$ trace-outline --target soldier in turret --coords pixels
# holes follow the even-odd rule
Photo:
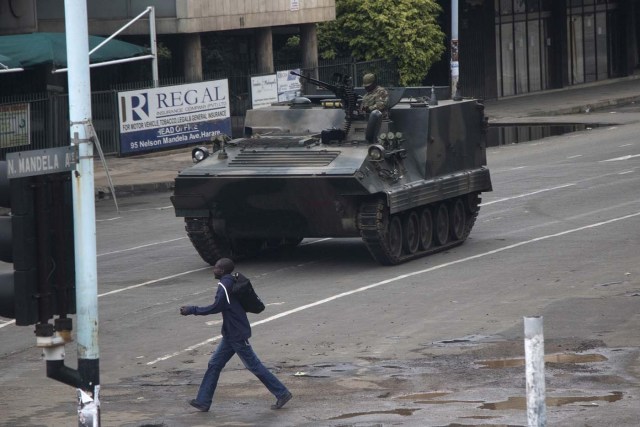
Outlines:
[[[363,86],[365,87],[366,93],[362,99],[361,108],[364,112],[369,113],[374,110],[378,110],[383,113],[384,118],[388,116],[388,91],[383,87],[378,85],[376,75],[372,73],[368,73],[363,76]]]

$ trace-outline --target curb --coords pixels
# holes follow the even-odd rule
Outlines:
[[[513,111],[508,111],[502,106],[495,105],[493,112],[491,107],[485,108],[485,115],[491,120],[498,120],[529,117],[553,117],[562,115],[577,114],[583,114],[587,112],[594,112],[594,110],[627,105],[640,101],[640,94],[589,103],[583,103],[564,108],[552,110],[543,110],[541,106],[540,109],[532,110],[523,114],[513,114]]]
[[[125,197],[149,193],[157,193],[173,191],[174,187],[174,181],[169,182],[149,183],[140,184],[122,185],[114,186],[116,197]],[[95,187],[95,196],[96,200],[112,199],[113,196],[109,187]]]
[[[590,112],[594,110],[631,104],[640,101],[640,94],[632,96],[596,102],[584,105],[580,105],[552,111],[538,112],[528,115],[531,116],[539,116],[575,114]]]

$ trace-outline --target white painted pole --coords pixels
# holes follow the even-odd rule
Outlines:
[[[451,58],[450,62],[451,80],[451,97],[454,98],[456,91],[459,78],[459,56],[458,23],[458,0],[451,0],[451,41],[450,50]]]
[[[546,426],[546,402],[544,362],[544,349],[543,316],[537,316],[535,317],[524,317],[525,346],[526,378],[527,411],[528,427],[542,427]]]
[[[152,61],[152,72],[153,86],[158,87],[159,83],[158,64],[157,41],[156,29],[155,12],[155,8],[151,6],[148,8],[149,12],[149,18],[150,40],[151,50],[153,58]]]
[[[79,392],[83,390],[91,401],[83,400],[79,406],[79,425],[99,426],[99,360],[98,327],[97,266],[96,243],[94,175],[93,164],[93,143],[91,139],[91,94],[89,64],[88,20],[86,0],[64,0],[68,74],[70,133],[72,139],[71,144],[77,145],[79,158],[76,169],[72,174],[76,284],[77,334],[78,371],[81,381]],[[85,415],[81,411],[95,414],[89,425]]]

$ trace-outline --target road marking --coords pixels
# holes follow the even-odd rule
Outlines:
[[[496,168],[492,169],[491,172],[491,176],[494,176],[503,173],[511,172],[519,170],[524,169],[527,167],[525,166],[513,166],[515,167]]]
[[[634,173],[634,170],[630,170],[626,171],[623,171],[618,173],[618,175],[623,175],[627,174]]]
[[[120,250],[113,251],[102,253],[97,255],[98,257],[102,256],[115,254],[130,251],[144,248],[152,246],[157,245],[174,242],[180,240],[187,239],[186,235],[185,237],[181,237],[147,244]],[[302,243],[299,246],[309,245],[329,240],[333,238],[324,238],[316,240]]]
[[[582,155],[575,155],[567,157],[567,159],[572,159],[582,157]]]
[[[334,239],[332,238],[321,238],[321,239],[300,243],[299,246],[304,246],[322,242]]]
[[[171,204],[170,206],[166,206],[151,208],[134,209],[128,210],[121,210],[118,212],[122,213],[137,212],[141,212],[151,210],[155,210],[160,211],[172,208],[174,207]],[[96,220],[96,222],[111,221],[117,220],[123,218],[120,216],[116,217],[108,218],[104,219]]]
[[[501,252],[521,246],[556,237],[580,231],[639,216],[640,212],[593,224],[561,232],[532,239],[479,254],[426,269],[403,275],[350,291],[294,309],[285,312],[254,323],[252,325],[257,325],[269,322],[305,309],[373,288],[399,280],[443,268],[453,265]],[[97,297],[102,297],[118,293],[182,276],[211,268],[210,266],[188,271],[152,280],[101,294]],[[218,340],[222,336],[217,336],[183,350],[164,356],[146,364],[151,365],[163,360],[165,360]],[[0,324],[0,329],[15,323],[15,320],[11,320],[4,323]]]
[[[104,219],[98,220],[95,221],[97,222],[112,221],[122,218],[120,217],[115,217],[111,218]]]
[[[199,268],[200,269],[191,270],[160,278],[152,280],[142,283],[118,289],[101,294],[98,295],[98,297],[102,297],[119,293],[129,290],[152,284],[171,279],[193,273],[212,268],[211,265],[207,267]]]
[[[97,255],[98,257],[108,255],[120,253],[135,250],[144,248],[156,245],[168,243],[188,238],[185,236],[186,237],[181,237],[173,239],[171,239],[163,241],[155,242],[147,244],[129,248],[108,252],[102,253]]]
[[[568,187],[577,185],[574,183],[566,184],[554,187],[537,190],[532,192],[504,198],[499,199],[484,203],[480,203],[479,206],[486,206],[497,203],[510,200],[527,197],[533,195],[545,192],[551,191]]]
[[[615,158],[604,160],[598,161],[601,162],[608,162],[617,161],[628,160],[632,158],[640,157],[640,154],[637,154],[633,155],[627,155]]]
[[[152,210],[157,210],[159,211],[173,208],[172,204],[167,206],[156,207],[146,208],[135,209],[125,210],[120,210],[120,212],[128,213],[129,212],[142,212]]]
[[[398,276],[348,291],[305,305],[286,311],[251,324],[252,327],[267,323],[290,315],[311,308],[348,296],[362,292],[404,279],[452,266],[458,264],[474,260],[534,243],[569,234],[602,226],[621,221],[640,216],[640,211],[635,213],[592,224],[555,233],[531,239],[460,259]],[[205,341],[193,345],[184,349],[165,355],[146,363],[146,365],[152,365],[196,349],[221,339],[221,334]]]

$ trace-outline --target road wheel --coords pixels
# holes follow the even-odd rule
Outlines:
[[[388,223],[387,236],[387,244],[389,252],[392,258],[399,258],[402,252],[403,239],[402,226],[401,221],[398,215],[393,215]]]
[[[440,203],[437,208],[436,215],[436,220],[435,233],[436,243],[441,246],[446,244],[449,240],[449,218],[448,209],[446,203]]]
[[[460,199],[456,199],[451,208],[450,213],[450,223],[451,237],[455,240],[459,240],[463,239],[465,232],[465,207],[463,201]]]
[[[425,207],[421,212],[419,220],[420,224],[420,247],[422,250],[426,250],[430,248],[433,242],[433,219],[430,207]]]
[[[405,218],[403,222],[403,247],[405,252],[409,254],[414,254],[418,249],[420,241],[420,225],[417,213],[412,211]]]

